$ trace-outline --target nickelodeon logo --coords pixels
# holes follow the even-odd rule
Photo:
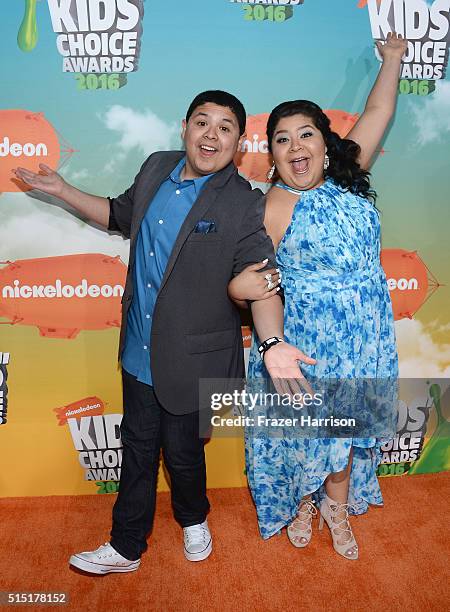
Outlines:
[[[236,165],[242,174],[249,180],[260,182],[267,182],[267,175],[272,164],[272,160],[269,150],[269,145],[266,132],[266,127],[269,113],[263,113],[258,115],[249,116],[247,120],[246,127],[247,138],[243,142],[240,150],[235,157],[235,161]],[[345,111],[334,109],[324,111],[330,120],[331,124],[331,129],[336,132],[343,138],[348,134],[358,119],[358,114],[351,114]]]
[[[383,249],[381,253],[381,261],[386,277],[392,303],[394,319],[411,318],[437,288],[439,284],[416,252],[412,252],[401,249]]]
[[[419,284],[418,279],[414,278],[407,279],[405,278],[396,279],[394,278],[387,279],[388,288],[390,291],[397,290],[401,291],[410,290],[419,290]]]
[[[0,123],[1,127],[0,138],[0,192],[14,192],[27,191],[32,188],[16,178],[12,171],[17,165],[20,158],[26,158],[26,167],[35,172],[39,172],[39,163],[44,162],[54,170],[59,167],[62,151],[66,156],[71,154],[74,150],[64,142],[64,149],[61,148],[60,138],[54,128],[42,113],[36,113],[25,110],[0,110]]]
[[[120,326],[121,314],[121,298],[123,294],[127,268],[119,258],[98,254],[82,254],[9,262],[0,272],[0,317],[4,318],[11,324],[36,326],[42,336],[57,338],[75,338],[81,330],[99,330]]]
[[[259,141],[259,134],[257,133],[252,135],[252,141],[246,139],[243,143],[241,149],[242,153],[248,152],[255,153],[265,153],[263,154],[269,153],[267,137],[263,140]]]
[[[266,127],[269,114],[265,113],[247,117],[246,129],[247,139],[243,141],[241,149],[235,157],[235,161],[236,165],[240,171],[247,179],[259,182],[267,182],[267,174],[271,166],[271,157],[269,153]]]
[[[9,137],[5,136],[2,143],[0,141],[0,157],[5,157],[9,155],[16,157],[20,157],[23,155],[27,157],[39,156],[48,156],[48,147],[43,143],[39,143],[35,145],[32,143],[19,144],[21,143],[10,143]]]
[[[67,424],[67,418],[80,418],[86,416],[87,412],[90,416],[97,415],[101,415],[104,413],[105,405],[101,399],[95,396],[91,396],[64,406],[53,409],[58,419],[58,424],[61,426]]]
[[[25,299],[32,298],[70,298],[74,297],[83,298],[90,297],[94,298],[101,297],[122,297],[123,293],[123,286],[119,284],[114,286],[106,284],[101,286],[95,284],[91,285],[84,278],[79,285],[74,286],[69,284],[63,284],[61,280],[57,279],[54,284],[46,285],[21,285],[19,280],[16,279],[13,284],[4,286],[2,290],[2,297],[6,299],[11,298],[21,298]]]

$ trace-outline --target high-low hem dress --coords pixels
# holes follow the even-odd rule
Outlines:
[[[386,280],[380,261],[380,227],[378,211],[368,200],[344,190],[329,178],[318,188],[303,192],[294,208],[291,221],[278,247],[277,263],[282,275],[282,285],[285,297],[284,316],[284,339],[318,361],[315,365],[299,364],[305,377],[320,377],[340,379],[364,379],[395,378],[399,375],[392,308]],[[346,469],[352,447],[353,456],[348,499],[353,515],[366,512],[369,504],[382,505],[383,501],[376,473],[382,440],[375,438],[337,438],[279,437],[257,434],[247,428],[245,433],[247,478],[256,507],[260,532],[263,538],[269,538],[291,522],[296,515],[300,501],[305,495],[314,494],[319,504],[324,494],[324,481],[330,473]],[[254,335],[249,359],[248,380],[268,379],[268,374],[257,350],[259,340]]]

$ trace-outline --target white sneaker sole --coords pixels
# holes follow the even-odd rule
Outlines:
[[[140,560],[132,561],[128,566],[115,566],[96,563],[84,559],[77,555],[72,555],[69,560],[69,564],[76,568],[89,573],[100,575],[111,573],[120,573],[136,571],[139,568]]]
[[[195,562],[204,560],[211,554],[212,550],[212,539],[211,539],[208,544],[206,548],[202,551],[194,553],[192,553],[188,552],[185,547],[184,549],[184,553],[187,560]]]

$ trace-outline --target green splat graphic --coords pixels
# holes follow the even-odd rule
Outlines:
[[[37,0],[25,0],[25,13],[17,35],[17,42],[20,49],[26,52],[33,50],[37,43],[38,37],[36,14],[36,4]]]
[[[432,436],[424,448],[418,460],[414,462],[407,474],[418,474],[450,470],[450,422],[445,419],[442,413],[441,396],[441,387],[437,384],[432,384],[429,390],[429,394],[433,401],[435,407],[437,418],[437,426]],[[448,390],[444,396],[448,401],[449,395]]]

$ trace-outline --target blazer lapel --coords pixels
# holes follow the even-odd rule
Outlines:
[[[158,166],[153,166],[143,181],[142,190],[142,195],[136,200],[135,207],[135,212],[133,216],[130,234],[131,243],[133,243],[138,234],[142,221],[158,190],[162,183],[170,174],[177,164],[186,153],[179,151],[160,157]]]
[[[194,229],[198,221],[204,217],[207,212],[212,206],[217,198],[221,189],[235,171],[234,163],[230,163],[227,167],[220,171],[208,180],[201,193],[189,212],[180,230],[168,261],[166,268],[160,287],[160,292],[166,283],[171,273],[182,248],[189,235]]]

